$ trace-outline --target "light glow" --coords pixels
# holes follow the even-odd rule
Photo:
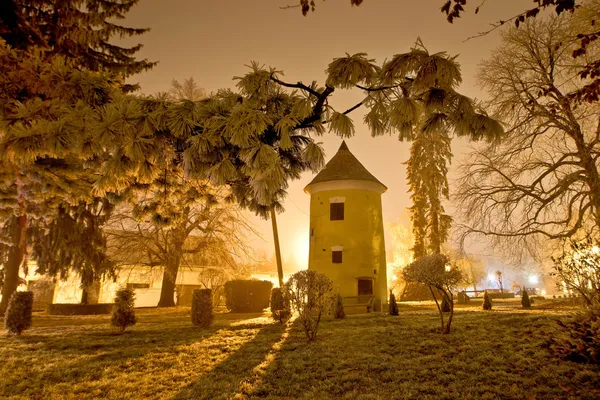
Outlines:
[[[308,268],[309,248],[309,241],[306,235],[297,236],[294,242],[294,257],[301,268]]]
[[[538,276],[534,275],[531,275],[528,280],[530,284],[532,284],[534,285],[538,283],[539,281],[539,280]]]

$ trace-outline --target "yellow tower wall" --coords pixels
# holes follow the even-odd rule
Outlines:
[[[310,226],[309,269],[323,273],[333,281],[334,289],[345,297],[353,297],[358,295],[358,279],[373,278],[373,295],[383,303],[387,303],[387,287],[386,264],[381,198],[382,186],[370,182],[352,181],[347,182],[339,181],[337,182],[325,182],[307,187],[307,191],[311,194],[310,215],[311,213]],[[344,220],[330,220],[330,201],[339,202],[343,198],[344,205]],[[332,247],[342,246],[342,263],[332,263]]]

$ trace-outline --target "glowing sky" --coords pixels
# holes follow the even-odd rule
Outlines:
[[[317,1],[318,11],[304,18],[298,9],[281,10],[281,6],[295,4],[298,0],[217,0],[209,1],[187,0],[170,1],[160,0],[143,0],[129,13],[125,26],[151,27],[151,32],[125,43],[143,42],[144,47],[138,56],[160,62],[154,69],[131,79],[140,83],[143,92],[149,94],[168,90],[173,79],[181,80],[190,77],[209,92],[222,88],[234,88],[232,77],[244,75],[251,60],[284,70],[286,81],[324,82],[324,71],[331,60],[349,53],[365,52],[380,63],[395,54],[409,51],[419,36],[430,52],[446,51],[453,56],[457,54],[464,78],[460,92],[471,97],[484,98],[483,94],[477,89],[475,75],[478,65],[499,42],[498,32],[464,42],[466,38],[488,29],[490,23],[511,17],[532,4],[524,0],[488,0],[476,16],[473,10],[481,1],[470,0],[467,15],[450,25],[439,10],[443,0],[367,0],[359,7],[350,7],[347,0]],[[383,196],[383,215],[385,221],[396,221],[410,203],[403,164],[408,158],[409,143],[401,143],[394,137],[371,138],[369,130],[362,122],[365,110],[360,108],[351,114],[356,126],[356,136],[346,141],[349,148],[368,170],[389,188]],[[278,217],[281,246],[284,260],[294,256],[305,267],[309,219],[309,196],[302,191],[313,175],[307,171],[300,180],[291,183],[285,203],[286,212]],[[331,104],[339,110],[344,110],[362,100],[361,92],[336,90]],[[273,252],[271,222],[251,218],[264,240],[256,240],[256,247]],[[341,139],[329,133],[321,138],[329,160],[340,145]],[[450,173],[454,175],[466,145],[455,140],[453,165]]]

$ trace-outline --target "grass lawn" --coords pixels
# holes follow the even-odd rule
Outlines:
[[[482,312],[475,306],[457,308],[451,335],[440,335],[438,314],[429,304],[400,304],[400,317],[377,314],[353,315],[344,320],[326,320],[322,322],[318,341],[308,344],[299,326],[274,324],[266,315],[248,314],[219,314],[212,328],[202,330],[192,328],[187,308],[137,310],[138,324],[120,336],[109,326],[109,316],[70,317],[35,314],[32,328],[19,338],[9,337],[0,329],[0,398],[19,399],[158,399],[297,398],[320,399],[338,398],[357,399],[555,399],[600,399],[600,367],[562,361],[550,355],[541,345],[554,329],[554,320],[569,313],[571,309],[552,307],[552,302],[543,303],[530,310],[521,310],[515,301],[501,301],[493,312]]]

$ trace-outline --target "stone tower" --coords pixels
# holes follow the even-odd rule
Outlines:
[[[333,282],[335,290],[345,297],[358,297],[362,303],[372,295],[376,311],[382,303],[387,303],[387,285],[385,248],[382,213],[381,195],[388,188],[379,181],[360,163],[343,142],[335,155],[305,188],[305,192],[311,195],[310,212],[310,221],[309,270],[313,270],[326,274]]]

